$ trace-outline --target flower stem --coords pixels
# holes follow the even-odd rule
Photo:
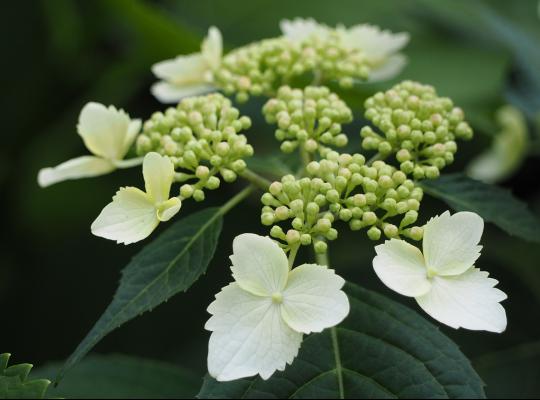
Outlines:
[[[247,168],[241,173],[240,172],[240,176],[247,180],[251,183],[264,191],[267,191],[272,182],[269,180]]]
[[[300,244],[296,244],[291,246],[288,259],[289,265],[289,269],[292,269],[297,253],[300,247]]]
[[[224,204],[221,207],[220,212],[219,210],[220,215],[224,215],[226,214],[232,209],[246,198],[248,197],[250,193],[256,188],[252,185],[250,185],[237,194],[229,200]]]
[[[384,160],[386,157],[387,156],[383,156],[380,152],[378,152],[370,158],[366,163],[366,165],[370,166],[376,161],[380,160]]]
[[[339,344],[336,327],[332,327],[330,330],[333,350],[334,354],[336,369],[337,380],[338,380],[339,396],[340,400],[345,398],[344,388],[343,373],[340,351]],[[317,264],[329,267],[329,261],[328,252],[320,253],[315,252],[315,256]]]

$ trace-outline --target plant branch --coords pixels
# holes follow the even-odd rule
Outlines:
[[[264,177],[247,168],[244,171],[238,175],[245,179],[251,183],[255,186],[263,190],[263,191],[267,191],[272,182]]]

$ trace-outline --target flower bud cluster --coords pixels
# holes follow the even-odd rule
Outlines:
[[[462,139],[467,140],[472,138],[473,132],[468,123],[464,121],[464,114],[462,110],[454,105],[451,99],[444,97],[439,97],[433,87],[410,81],[405,81],[384,92],[379,92],[365,101],[365,117],[373,123],[382,133],[378,133],[368,125],[361,129],[362,147],[367,150],[375,150],[385,157],[395,152],[395,156],[400,165],[400,170],[408,175],[412,174],[415,180],[427,178],[433,179],[438,177],[441,169],[453,162],[457,148],[456,139]]]
[[[357,154],[339,154],[330,150],[322,161],[313,161],[306,167],[309,177],[297,179],[290,175],[286,176],[279,182],[274,182],[261,199],[264,205],[261,216],[262,224],[272,226],[271,235],[291,245],[299,242],[304,245],[315,242],[315,249],[322,252],[326,251],[325,243],[320,239],[335,240],[339,232],[334,227],[334,223],[339,220],[347,222],[352,230],[358,230],[366,228],[368,237],[373,240],[379,240],[383,233],[388,239],[403,236],[419,241],[423,235],[422,227],[412,226],[418,218],[418,212],[423,195],[423,191],[401,171],[381,161],[376,161],[370,166],[366,165],[364,156]],[[285,231],[277,224],[292,219],[292,229]]]
[[[225,56],[219,69],[215,72],[214,83],[228,94],[236,94],[237,101],[242,102],[247,100],[251,94],[255,96],[261,95],[272,96],[279,87],[304,74],[310,74],[316,76],[319,81],[337,80],[340,85],[345,88],[350,88],[356,80],[367,80],[370,70],[370,63],[363,52],[359,49],[346,45],[342,34],[336,30],[329,28],[324,35],[311,35],[300,41],[293,41],[286,37],[267,39],[244,46],[232,51]]]
[[[222,179],[227,182],[233,182],[246,168],[245,158],[253,155],[253,147],[247,143],[246,135],[239,133],[251,127],[251,120],[245,116],[240,116],[239,110],[231,106],[231,101],[219,94],[215,93],[208,95],[183,99],[176,108],[168,108],[164,113],[156,112],[144,123],[143,131],[136,141],[138,155],[142,156],[150,152],[156,152],[169,157],[177,169],[176,178],[177,182],[185,182],[180,189],[180,195],[183,199],[192,197],[197,201],[204,200],[204,189],[214,190],[219,187]]]
[[[348,138],[342,131],[341,124],[351,122],[353,117],[350,109],[338,96],[325,87],[319,87],[309,86],[304,89],[292,89],[288,86],[283,86],[278,90],[277,97],[269,100],[263,107],[263,113],[268,124],[277,124],[278,128],[275,133],[276,138],[281,142],[281,151],[288,153],[300,147],[311,154],[318,151],[322,154],[329,150],[326,146],[344,147],[348,142]]]

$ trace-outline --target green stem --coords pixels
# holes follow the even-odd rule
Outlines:
[[[343,377],[343,371],[339,344],[336,327],[332,327],[330,330],[333,350],[334,354],[336,369],[336,373],[338,381],[339,395],[340,400],[345,398],[344,384]],[[315,257],[318,265],[329,266],[329,258],[327,252],[321,253],[315,252]]]
[[[219,214],[223,216],[224,215],[226,214],[233,208],[249,196],[249,194],[253,191],[255,187],[252,185],[250,185],[237,194],[224,204],[221,207]]]
[[[291,246],[288,259],[289,265],[289,269],[292,269],[297,253],[300,247],[300,244],[296,244]]]
[[[378,152],[373,156],[366,162],[366,165],[371,166],[375,161],[382,160],[383,160],[387,157]]]
[[[251,170],[246,168],[241,174],[240,172],[240,176],[259,188],[265,191],[267,191],[272,182],[269,180],[256,173]]]

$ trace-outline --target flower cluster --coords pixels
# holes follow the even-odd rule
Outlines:
[[[309,73],[318,82],[337,81],[342,87],[349,88],[357,81],[389,79],[397,74],[405,64],[405,58],[397,52],[408,43],[408,35],[404,33],[394,34],[369,25],[357,25],[348,29],[341,26],[333,28],[308,20],[297,19],[293,21],[284,21],[281,26],[284,36],[260,41],[236,49],[224,56],[220,68],[214,73],[215,85],[231,95],[236,93],[236,99],[241,102],[246,101],[250,95],[273,95],[277,88]]]
[[[456,139],[462,139],[467,140],[472,138],[473,132],[470,126],[464,120],[464,112],[459,108],[455,107],[451,99],[437,96],[435,89],[431,86],[409,81],[405,81],[384,92],[379,92],[365,101],[365,116],[381,133],[377,132],[368,126],[361,129],[362,145],[364,149],[377,151],[383,156],[387,156],[393,153],[400,164],[400,169],[407,174],[412,174],[415,180],[426,178],[433,179],[438,177],[442,168],[453,162],[457,148]]]
[[[246,168],[245,158],[253,155],[253,148],[247,141],[246,135],[239,133],[251,127],[251,120],[246,116],[240,116],[238,109],[234,108],[229,100],[220,94],[216,93],[208,95],[183,99],[176,107],[168,108],[164,113],[160,112],[154,113],[151,118],[144,123],[142,133],[137,139],[136,145],[138,154],[142,156],[150,152],[155,152],[169,157],[178,172],[175,180],[184,183],[179,191],[183,199],[193,197],[197,202],[204,199],[204,189],[217,189],[220,185],[219,174],[225,182],[233,182]]]
[[[329,152],[325,158],[318,162],[313,160],[307,167],[308,177],[297,179],[290,175],[284,176],[280,182],[274,182],[260,200],[264,205],[261,216],[261,222],[266,225],[272,225],[271,236],[284,241],[290,246],[299,242],[305,246],[314,242],[316,251],[326,252],[326,242],[320,239],[335,240],[339,232],[332,226],[335,221],[340,220],[348,223],[352,230],[368,229],[367,234],[370,239],[379,240],[382,234],[389,238],[403,236],[418,240],[422,238],[422,227],[412,226],[418,218],[418,212],[423,195],[423,191],[401,171],[381,161],[374,162],[372,166],[366,165],[364,156],[357,154],[352,155]],[[273,225],[291,219],[292,228],[285,232],[279,225]],[[399,218],[395,225],[391,220]]]
[[[342,131],[341,124],[351,122],[353,117],[351,110],[338,96],[325,87],[319,87],[309,86],[304,89],[292,89],[288,86],[283,86],[278,91],[276,98],[271,99],[264,105],[263,110],[266,120],[270,124],[277,124],[278,128],[275,133],[276,138],[281,142],[281,150],[287,153],[294,151],[299,146],[309,153],[318,151],[324,154],[329,146],[344,147],[348,142],[348,138]]]
[[[312,245],[318,255],[327,253],[328,242],[338,238],[337,223],[345,223],[354,231],[365,229],[370,240],[391,239],[376,247],[375,272],[388,287],[403,295],[413,297],[428,314],[451,327],[500,332],[506,328],[506,315],[500,303],[507,297],[487,274],[472,266],[479,256],[483,219],[473,213],[444,214],[429,221],[425,226],[415,226],[424,191],[415,181],[438,177],[441,169],[453,162],[457,148],[456,139],[470,139],[473,133],[462,112],[449,98],[439,97],[432,86],[406,81],[365,100],[365,116],[374,126],[361,128],[362,148],[378,152],[369,162],[362,154],[339,153],[334,150],[348,144],[341,125],[352,122],[353,114],[345,102],[321,84],[336,80],[342,88],[349,88],[357,81],[387,79],[399,73],[406,60],[399,52],[408,40],[407,34],[394,34],[369,25],[331,28],[311,20],[298,19],[281,23],[283,36],[246,45],[223,56],[221,33],[212,27],[199,52],[154,64],[153,71],[160,80],[151,90],[161,102],[180,102],[176,106],[153,114],[144,124],[112,106],[90,103],[82,109],[77,130],[91,154],[40,171],[39,182],[43,187],[67,179],[95,176],[142,164],[145,189],[121,187],[91,226],[93,234],[128,245],[147,238],[161,222],[168,221],[179,212],[185,199],[204,200],[206,190],[218,189],[222,180],[233,183],[240,175],[263,188],[261,222],[270,228],[270,238],[245,233],[234,240],[231,259],[234,282],[222,289],[208,309],[211,316],[205,327],[212,332],[209,345],[208,370],[219,382],[257,375],[267,380],[276,370],[282,370],[296,358],[304,334],[317,333],[341,323],[351,309],[343,288],[345,281],[325,265],[306,264],[294,267],[295,256],[301,245]],[[218,88],[244,102],[252,95],[270,96],[262,111],[268,123],[278,125],[275,134],[286,154],[300,148],[303,164],[297,175],[287,175],[272,183],[248,170],[244,160],[255,152],[242,132],[250,128],[251,120],[234,107],[229,99],[218,93],[189,97]],[[423,240],[423,253],[402,239]],[[242,193],[222,208],[227,210],[245,197]],[[399,168],[382,161],[395,154]],[[181,183],[180,191],[171,196],[173,183]],[[138,158],[125,160],[134,146]],[[324,256],[317,256],[320,263],[327,263]],[[311,78],[312,87],[301,82]]]

